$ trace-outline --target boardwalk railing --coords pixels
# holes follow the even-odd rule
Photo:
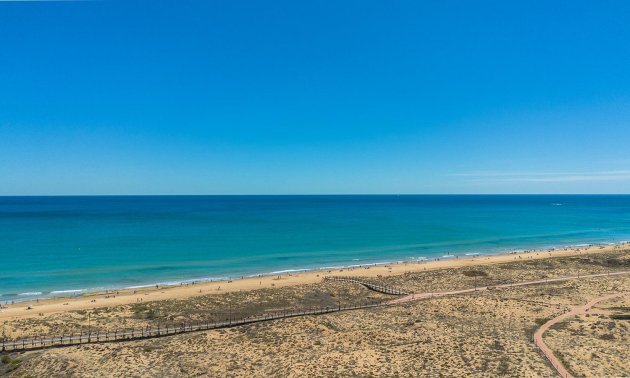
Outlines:
[[[415,300],[444,296],[470,293],[489,289],[489,287],[477,287],[473,289],[466,289],[448,292],[428,293],[418,293],[410,298],[401,298],[382,302],[372,301],[354,305],[341,305],[301,310],[285,310],[274,313],[236,319],[232,318],[232,314],[223,321],[172,324],[164,325],[160,324],[156,326],[103,332],[99,331],[92,331],[88,325],[88,332],[69,334],[58,336],[37,337],[15,340],[2,339],[0,352],[19,351],[78,345],[155,338],[190,332],[218,329],[301,316],[316,315],[345,311],[379,307],[392,306]],[[497,289],[564,281],[580,278],[590,278],[630,274],[630,270],[604,273],[529,281],[509,284],[497,285]],[[387,286],[379,285],[349,277],[337,276],[328,276],[323,279],[349,282],[359,284],[378,292],[395,295],[410,295],[401,290]]]
[[[404,291],[396,288],[384,285],[380,285],[365,281],[360,280],[353,277],[345,276],[325,276],[324,279],[325,280],[339,281],[352,283],[362,285],[370,290],[375,291],[381,293],[392,295],[409,295],[410,293]]]
[[[372,301],[353,305],[342,305],[302,310],[286,310],[274,313],[236,319],[229,318],[224,321],[187,323],[162,325],[105,332],[99,331],[90,331],[82,333],[30,338],[14,340],[2,340],[0,351],[6,352],[32,350],[57,347],[74,346],[85,344],[91,344],[145,339],[169,336],[177,334],[226,328],[274,320],[311,315],[317,315],[345,311],[387,306],[388,302],[376,302]]]

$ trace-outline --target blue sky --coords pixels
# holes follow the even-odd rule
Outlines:
[[[67,194],[257,194],[338,193],[630,193],[630,2],[626,1],[237,1],[118,1],[58,2],[0,1],[0,195]]]

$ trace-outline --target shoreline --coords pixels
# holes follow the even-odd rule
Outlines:
[[[313,270],[287,272],[283,274],[265,275],[228,280],[183,283],[169,286],[154,286],[87,293],[77,296],[26,300],[2,306],[0,310],[0,320],[35,317],[48,314],[131,304],[147,301],[174,300],[212,294],[218,295],[231,292],[274,288],[316,283],[321,281],[324,275],[341,273],[345,276],[354,276],[375,277],[385,275],[389,276],[409,273],[472,266],[507,263],[524,259],[539,259],[574,256],[585,254],[612,251],[630,244],[625,242],[608,244],[583,244],[576,246],[535,250],[518,251],[488,255],[454,255],[450,258],[437,257],[433,259],[404,261],[375,264],[359,264],[355,266],[328,268]]]
[[[303,273],[326,272],[339,269],[348,270],[360,268],[404,264],[410,264],[439,261],[453,259],[472,259],[484,257],[518,254],[526,252],[551,252],[568,249],[575,249],[589,247],[603,247],[630,244],[630,241],[623,241],[613,242],[587,242],[557,246],[550,246],[529,249],[515,248],[493,251],[488,253],[478,252],[465,252],[453,253],[445,251],[441,252],[434,252],[440,256],[420,257],[414,257],[389,261],[368,261],[362,264],[357,260],[353,259],[353,263],[348,263],[336,265],[314,267],[298,268],[288,268],[270,272],[254,273],[243,273],[231,275],[219,275],[212,277],[205,277],[163,280],[150,283],[141,283],[130,286],[122,286],[98,287],[82,289],[70,289],[45,291],[41,290],[26,291],[22,293],[10,293],[0,294],[0,310],[10,305],[28,304],[61,299],[67,300],[98,295],[115,295],[119,292],[138,291],[144,291],[148,289],[158,290],[185,285],[196,285],[236,281],[240,281],[244,279],[260,279],[266,277],[299,275]]]

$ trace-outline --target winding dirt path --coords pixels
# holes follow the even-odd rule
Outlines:
[[[539,347],[546,357],[557,371],[561,377],[568,378],[574,378],[562,363],[553,353],[551,349],[544,343],[543,336],[544,332],[548,330],[552,326],[568,318],[587,313],[591,307],[603,301],[628,295],[630,295],[630,293],[616,293],[596,298],[582,306],[576,307],[569,311],[561,315],[550,320],[541,326],[535,334],[534,337],[535,344]]]

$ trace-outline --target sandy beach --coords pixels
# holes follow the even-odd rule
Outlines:
[[[226,293],[309,284],[320,282],[327,275],[336,275],[370,277],[396,276],[401,274],[493,264],[500,264],[522,260],[543,259],[555,257],[564,257],[612,251],[624,247],[628,243],[605,245],[594,245],[508,253],[484,256],[456,256],[431,260],[410,261],[379,265],[372,265],[331,270],[321,270],[254,277],[247,277],[239,279],[208,282],[189,283],[172,286],[150,287],[95,293],[88,293],[80,296],[63,298],[55,298],[4,305],[0,311],[0,320],[12,320],[70,311],[88,310],[106,306],[117,306],[141,302],[189,298],[211,294],[221,295]]]
[[[119,294],[115,298],[99,295],[71,300],[40,301],[27,311],[24,303],[5,310],[1,325],[9,340],[84,332],[91,323],[92,332],[103,333],[150,326],[222,320],[229,314],[238,318],[294,309],[361,303],[367,301],[388,302],[400,297],[378,293],[354,283],[322,280],[323,274],[354,276],[414,293],[442,292],[463,293],[443,296],[429,296],[391,306],[277,320],[225,329],[192,332],[154,339],[74,346],[5,354],[6,363],[0,364],[0,372],[11,376],[89,377],[112,376],[231,376],[256,377],[279,376],[416,376],[419,369],[429,376],[480,376],[546,377],[555,375],[554,368],[533,341],[535,331],[548,321],[603,296],[630,291],[630,275],[621,273],[630,271],[630,248],[627,244],[482,257],[365,268],[330,272],[309,272],[261,279],[193,285]],[[628,376],[627,364],[628,304],[626,298],[601,302],[589,313],[567,318],[551,327],[542,337],[574,377]]]

